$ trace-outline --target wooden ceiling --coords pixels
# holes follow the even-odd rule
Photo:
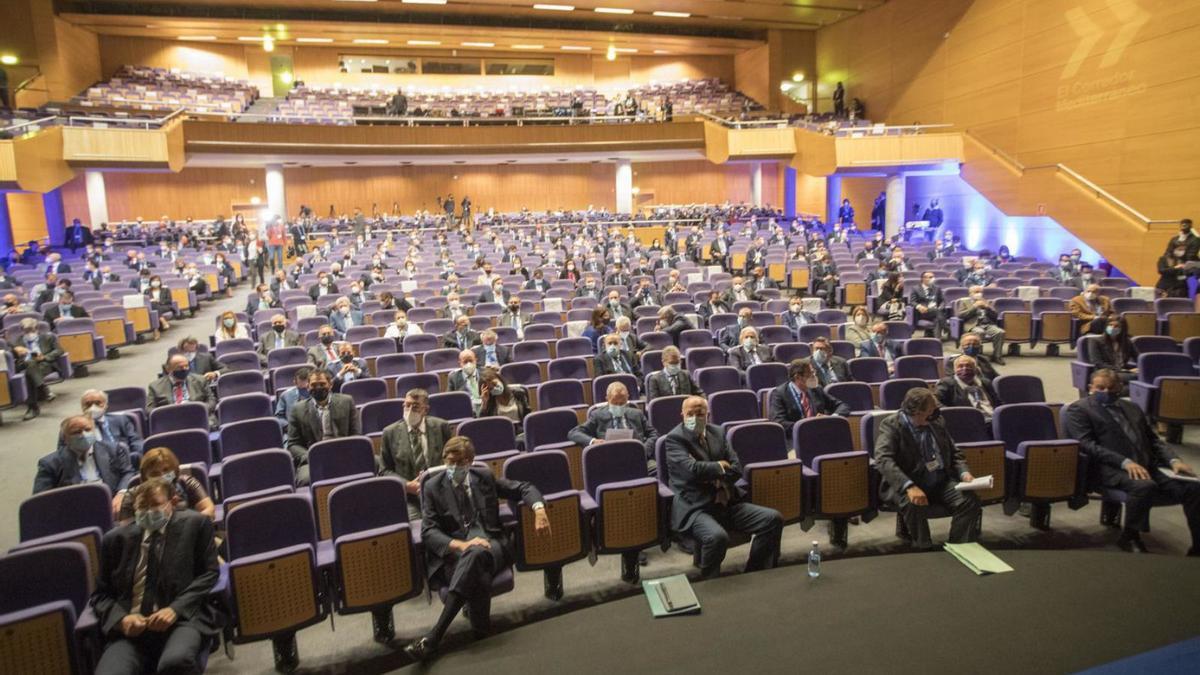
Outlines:
[[[554,53],[604,53],[609,45],[643,54],[733,54],[762,43],[767,29],[814,30],[880,5],[887,0],[585,0],[448,0],[443,4],[426,4],[437,0],[336,0],[177,0],[60,0],[57,4],[63,19],[101,34],[165,38],[213,38],[222,43],[269,34],[281,45],[357,46],[353,40],[387,40],[366,46],[394,48],[469,49]],[[634,10],[630,14],[596,10]]]

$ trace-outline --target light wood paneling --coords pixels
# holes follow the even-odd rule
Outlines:
[[[840,167],[900,165],[948,161],[960,162],[963,158],[961,133],[943,133],[912,136],[889,136],[839,137],[836,141],[837,162]]]
[[[655,204],[721,203],[727,200],[736,203],[747,203],[752,200],[751,185],[752,162],[715,165],[705,161],[678,162],[639,162],[633,165],[634,176],[633,183],[641,192],[653,191]],[[765,201],[772,201],[772,196],[778,194],[779,168],[777,162],[763,162],[762,193]]]
[[[770,45],[764,45],[757,48],[747,50],[734,57],[735,82],[737,89],[754,100],[765,102],[769,101],[771,93],[771,85],[769,73],[770,59]]]
[[[52,127],[5,143],[11,143],[16,182],[15,189],[38,192],[47,192],[58,187],[72,178],[75,173],[63,159],[63,127]]]
[[[84,127],[62,127],[62,148],[63,158],[74,166],[108,167],[160,168],[182,167],[183,151],[181,124],[177,123],[162,129],[143,129]]]
[[[13,243],[22,245],[31,240],[41,240],[47,237],[48,233],[42,194],[26,192],[9,192],[5,194],[11,226]]]

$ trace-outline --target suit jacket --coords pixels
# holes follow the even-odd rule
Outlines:
[[[468,530],[464,527],[453,482],[444,470],[431,475],[425,480],[421,492],[422,518],[422,536],[426,557],[426,571],[429,579],[435,578],[451,556],[450,543],[454,539],[463,540],[468,539]],[[497,478],[487,468],[472,466],[469,470],[470,497],[479,523],[494,545],[499,544],[501,551],[492,550],[496,559],[494,568],[505,568],[512,559],[513,550],[511,540],[507,537],[499,517],[499,499],[518,500],[531,507],[542,500],[542,494],[530,483]]]
[[[669,325],[661,329],[671,337],[673,345],[678,346],[680,339],[680,335],[683,331],[695,328],[688,319],[681,315],[677,315],[674,321]]]
[[[648,377],[647,393],[646,398],[647,402],[657,398],[675,395],[693,395],[704,396],[704,393],[691,376],[685,369],[681,368],[679,372],[675,377],[676,389],[672,391],[671,381],[665,371],[656,371]]]
[[[350,326],[347,318],[337,311],[332,311],[329,318],[330,324],[338,335],[344,336],[347,330]],[[362,312],[357,310],[351,309],[350,317],[355,327],[364,325]]]
[[[769,400],[770,419],[774,422],[781,424],[789,436],[795,423],[805,418],[802,408],[796,401],[789,390],[789,381],[778,386],[771,392]],[[824,391],[823,387],[819,387],[808,389],[810,404],[814,416],[819,414],[845,416],[851,412],[849,405]]]
[[[308,361],[316,367],[325,368],[329,361],[327,349],[332,349],[336,358],[337,350],[337,342],[328,346],[322,344],[318,344],[308,348],[307,353]]]
[[[642,306],[662,306],[662,300],[661,295],[656,291],[652,289],[643,294],[640,290],[634,292],[630,299],[629,308],[636,308]]]
[[[718,346],[729,349],[740,345],[740,331],[746,327],[734,322],[722,329],[718,336]]]
[[[995,309],[989,305],[982,308],[983,312],[981,317],[978,308],[974,307],[974,300],[967,298],[958,301],[956,308],[956,315],[962,322],[962,333],[969,332],[977,326],[982,325],[999,325],[999,316]]]
[[[730,306],[723,304],[723,301],[718,301],[716,304],[707,302],[699,303],[696,308],[698,316],[706,325],[714,314],[723,313],[730,313]]]
[[[616,357],[609,355],[606,349],[602,349],[595,358],[595,364],[598,375],[606,375],[613,374],[628,373],[633,375],[640,380],[642,376],[640,370],[639,364],[635,362],[631,354],[623,350],[619,351]],[[623,360],[628,370],[621,370],[618,359]]]
[[[356,358],[352,360],[351,365],[357,366],[361,372],[354,374],[338,375],[344,365],[340,360],[326,362],[325,368],[338,386],[346,382],[366,377],[370,377],[368,368],[365,360],[360,358]]]
[[[48,332],[38,334],[37,338],[39,351],[44,357],[43,363],[47,364],[52,370],[62,376],[64,375],[59,365],[59,359],[65,353],[62,349],[55,334]],[[20,336],[13,341],[13,345],[25,346],[24,337]],[[24,362],[18,359],[17,366],[19,371],[22,367]]]
[[[467,379],[461,368],[450,372],[447,378],[447,387],[448,391],[462,391],[470,393],[467,387]],[[480,377],[479,376],[480,371],[477,363],[476,378]]]
[[[458,335],[456,331],[451,331],[442,336],[442,346],[445,348],[452,348],[457,349],[470,348],[480,344],[480,340],[479,333],[472,330],[468,329],[463,340],[463,346],[460,347],[457,339]]]
[[[491,303],[506,304],[511,296],[510,292],[506,290],[503,291],[501,296],[497,297],[493,290],[489,289],[480,293],[476,301],[478,303]]]
[[[405,480],[414,480],[419,475],[416,466],[416,454],[410,440],[407,424],[403,419],[383,428],[380,456],[382,467],[379,475],[395,475]],[[442,450],[445,444],[454,434],[453,428],[443,419],[426,415],[424,420],[425,430],[424,439],[426,467],[430,468],[442,465]]]
[[[1072,298],[1068,304],[1068,309],[1073,317],[1082,321],[1090,321],[1098,317],[1103,316],[1111,312],[1111,303],[1108,297],[1102,296],[1097,296],[1096,303],[1098,307],[1094,314],[1081,294]]]
[[[544,279],[532,279],[525,283],[524,288],[526,290],[537,290],[543,293],[547,292],[551,286],[549,281],[543,278]]]
[[[816,319],[814,315],[808,312],[801,311],[799,317],[789,310],[782,314],[784,324],[794,332],[798,334],[800,327],[807,324],[816,323]],[[802,316],[803,322],[799,321]]]
[[[582,447],[586,447],[595,439],[604,440],[608,430],[614,427],[614,418],[609,407],[605,405],[592,410],[584,423],[575,427],[568,432],[568,439]],[[646,415],[642,411],[627,406],[624,412],[625,427],[633,431],[634,439],[642,442],[647,459],[653,459],[658,434],[654,427],[648,424]]]
[[[112,443],[127,452],[141,454],[143,446],[143,439],[132,416],[119,413],[108,413],[96,422],[97,431],[103,433],[101,422],[107,426],[108,432],[104,440]]]
[[[52,327],[59,318],[85,318],[89,315],[84,308],[78,305],[72,305],[69,313],[69,317],[63,317],[61,313],[61,309],[58,304],[52,302],[49,307],[44,313],[44,318]]]
[[[309,288],[308,293],[315,303],[320,296],[320,287],[319,283],[314,283]],[[335,281],[330,281],[329,285],[326,288],[326,295],[337,295],[339,291]]]
[[[190,627],[209,637],[217,634],[221,621],[207,597],[220,576],[212,521],[208,517],[192,511],[180,510],[173,513],[164,530],[157,578],[154,590],[159,608],[171,607],[177,615],[176,625]],[[140,610],[131,606],[136,572],[141,555],[142,529],[135,521],[108,531],[102,539],[100,557],[100,575],[91,601],[103,634],[112,640],[121,637],[120,622],[128,614]]]
[[[931,288],[927,289],[923,284],[919,284],[911,291],[909,299],[909,304],[915,308],[917,305],[925,305],[929,310],[940,309],[944,303],[944,295],[941,289],[935,285]]]
[[[631,331],[621,342],[621,349],[629,353],[633,359],[637,359],[642,352],[646,350],[647,346],[641,338]]]
[[[268,330],[260,336],[257,352],[260,356],[260,362],[265,365],[270,352],[276,348],[276,333],[272,330]],[[299,335],[294,331],[286,328],[282,336],[284,347],[302,346]]]
[[[890,351],[893,359],[897,358],[901,355],[899,342],[895,340],[887,339],[883,345],[885,349],[880,351],[880,346],[873,340],[864,341],[859,345],[860,357],[870,357],[885,358],[885,352]]]
[[[518,320],[522,329],[531,323],[531,315],[519,312],[515,315],[506,308],[497,318],[496,327],[513,327],[512,323],[514,318]]]
[[[511,347],[505,345],[495,344],[495,357],[499,367],[508,364],[512,359],[512,351]],[[486,350],[483,344],[478,344],[470,349],[476,356],[478,368],[486,365]]]
[[[942,405],[956,407],[973,407],[964,389],[958,385],[957,378],[952,374],[938,381],[935,388],[935,395]],[[976,380],[985,397],[993,408],[1001,403],[990,380],[978,375]]]
[[[880,423],[876,433],[874,454],[876,465],[882,477],[879,493],[884,501],[895,504],[905,495],[905,483],[911,481],[919,486],[926,484],[928,473],[916,436],[901,420],[901,412],[886,416]],[[944,470],[949,480],[956,481],[964,473],[969,471],[964,454],[953,442],[943,422],[939,420],[930,423],[932,428]]]
[[[32,495],[51,489],[79,484],[82,482],[79,470],[79,463],[76,455],[65,447],[60,446],[55,452],[46,455],[38,460]],[[97,441],[93,446],[94,459],[101,480],[114,493],[126,488],[135,474],[130,458],[128,449],[102,441]]]
[[[725,292],[722,297],[722,301],[728,306],[732,308],[737,302],[752,301],[761,302],[763,298],[748,285],[746,285],[743,290],[745,296],[745,300],[738,299],[732,288]]]
[[[164,374],[147,386],[147,408],[151,410],[160,407],[174,404],[174,379]],[[215,409],[216,401],[204,377],[193,373],[189,373],[184,383],[187,394],[187,401],[203,403],[209,411],[210,416]]]
[[[1146,416],[1137,405],[1126,399],[1118,399],[1112,406],[1102,406],[1091,395],[1068,405],[1065,428],[1066,437],[1079,440],[1080,447],[1099,467],[1101,478],[1117,473],[1126,475],[1121,466],[1126,459],[1134,461],[1153,473],[1158,467],[1170,468],[1171,462],[1178,457],[1161,439],[1151,426]],[[1137,445],[1133,445],[1113,416],[1122,413],[1139,436]]]
[[[750,355],[741,345],[729,349],[726,353],[728,365],[733,366],[744,373],[752,363]],[[768,363],[774,361],[770,347],[762,344],[758,344],[755,349],[760,363]]]
[[[823,367],[814,360],[813,363],[814,370],[821,387],[826,387],[835,382],[837,383],[853,381],[846,359],[835,355],[831,355]],[[833,383],[830,380],[830,370],[836,379]]]
[[[1137,358],[1136,352],[1130,341],[1125,336],[1121,336],[1122,346],[1122,352],[1120,358],[1107,337],[1107,336],[1102,335],[1090,342],[1088,350],[1089,362],[1097,368],[1109,368],[1118,371],[1128,371],[1130,366],[1128,362]]]
[[[212,372],[222,373],[226,372],[227,367],[222,363],[212,354],[198,351],[189,366],[190,372],[202,376]]]
[[[689,529],[696,514],[715,505],[718,488],[714,485],[714,481],[721,481],[728,487],[732,503],[743,500],[744,493],[737,483],[742,475],[742,467],[736,454],[728,445],[721,428],[711,424],[706,425],[704,434],[707,441],[707,451],[701,447],[699,437],[695,431],[689,431],[681,423],[667,434],[663,443],[668,467],[669,484],[674,495],[672,502],[671,525],[675,531],[685,531]],[[723,472],[718,463],[722,459],[732,466]]]
[[[316,401],[310,398],[298,402],[291,410],[288,417],[287,436],[285,443],[292,456],[296,467],[305,466],[308,460],[308,447],[324,439]],[[336,438],[360,435],[359,417],[356,413],[353,399],[347,395],[330,393],[328,403],[332,424],[336,432]]]
[[[631,307],[624,303],[620,303],[615,307],[606,301],[600,305],[606,308],[609,312],[613,321],[622,316],[630,318],[632,322],[634,316]]]

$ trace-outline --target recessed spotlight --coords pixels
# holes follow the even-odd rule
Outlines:
[[[536,44],[516,44],[511,46],[513,49],[526,50],[539,50],[544,48],[544,45]]]
[[[446,4],[446,0],[402,0],[402,4],[434,5],[442,5]]]
[[[587,46],[564,45],[559,48],[565,51],[591,51],[593,47]]]
[[[655,49],[652,53],[660,55],[670,54],[671,52],[668,50],[659,49]]]
[[[0,56],[0,64],[11,66],[12,65],[16,65],[19,61],[18,57],[13,54],[5,54]]]
[[[241,36],[237,38],[239,41],[256,42],[260,42],[264,40],[264,37],[260,36]]]
[[[637,53],[639,49],[633,48],[618,48],[614,47],[613,50],[618,53]]]
[[[494,47],[496,43],[490,42],[463,42],[460,46],[468,47],[487,48]]]
[[[653,15],[661,17],[674,18],[687,18],[691,16],[691,14],[686,12],[666,11],[654,11]]]
[[[406,44],[413,46],[436,46],[441,45],[441,41],[427,40],[408,40]]]
[[[375,39],[362,38],[358,39],[354,39],[353,42],[355,44],[387,44],[390,42],[385,39]]]
[[[619,8],[597,7],[593,12],[607,14],[619,14],[626,15],[635,13],[633,9]]]
[[[537,10],[554,11],[572,11],[576,8],[570,5],[552,4],[534,4],[533,8]]]
[[[178,36],[178,39],[182,41],[214,41],[218,39],[216,36],[210,35],[190,35],[186,36]]]

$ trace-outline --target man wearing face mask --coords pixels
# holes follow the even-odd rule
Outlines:
[[[397,310],[394,315],[394,321],[385,329],[384,337],[397,340],[397,344],[401,345],[404,338],[410,335],[415,335],[423,333],[419,325],[409,322],[407,318],[407,312],[403,310]]]
[[[990,430],[993,411],[1000,403],[991,381],[980,375],[977,360],[970,356],[962,355],[953,360],[953,375],[948,375],[938,382],[935,389],[935,395],[941,405],[949,407],[970,407],[980,411],[983,415],[986,427]]]
[[[888,338],[888,325],[883,322],[877,322],[871,327],[872,338],[859,345],[859,357],[867,357],[882,358],[886,361],[889,374],[893,374],[895,359],[900,356],[900,347],[898,342]]]
[[[481,405],[480,374],[478,370],[476,354],[471,350],[462,350],[459,355],[460,368],[451,372],[447,379],[447,386],[449,391],[464,391],[470,395],[474,411],[477,415]]]
[[[631,374],[640,381],[641,377],[640,368],[631,354],[622,349],[620,336],[614,332],[604,336],[601,340],[601,349],[595,360],[597,375],[622,374]]]
[[[60,426],[60,443],[55,451],[39,459],[33,486],[33,494],[56,488],[87,483],[103,482],[115,496],[112,505],[114,515],[119,508],[124,491],[135,474],[128,451],[119,444],[107,442],[95,428],[95,424],[90,414],[65,418]]]
[[[445,307],[438,309],[436,313],[439,318],[443,318],[455,320],[461,317],[465,317],[469,316],[470,312],[469,308],[463,306],[461,302],[461,294],[457,291],[452,291],[446,294],[447,301]]]
[[[991,340],[993,345],[992,354],[992,361],[999,365],[1005,365],[1004,355],[1004,346],[1005,332],[999,325],[1000,320],[999,315],[985,298],[982,286],[972,286],[969,291],[970,295],[959,300],[956,305],[956,316],[962,323],[962,334],[970,333],[978,335],[983,340]]]
[[[206,352],[200,352],[198,348],[199,344],[196,338],[189,336],[180,340],[177,351],[188,359],[190,372],[203,377],[209,382],[213,382],[222,374],[227,371],[227,367],[214,356]]]
[[[144,483],[137,493],[134,521],[106,532],[101,544],[100,575],[91,602],[107,643],[95,671],[101,674],[152,671],[163,673],[189,673],[200,671],[201,653],[217,635],[220,624],[208,596],[218,580],[219,570],[212,519],[194,511],[172,509],[172,484],[157,477]]]
[[[594,274],[587,274],[582,285],[577,291],[575,297],[582,298],[590,298],[594,300],[598,303],[601,302],[601,290]]]
[[[480,333],[480,344],[470,349],[476,354],[477,363],[487,366],[499,367],[511,362],[511,348],[507,346],[498,344],[498,338],[495,332],[489,329]]]
[[[445,348],[456,348],[462,350],[469,349],[481,343],[479,334],[470,328],[470,319],[464,314],[457,316],[454,329],[442,337],[442,346]]]
[[[934,282],[934,272],[926,271],[921,274],[921,284],[914,288],[910,294],[909,303],[913,308],[915,321],[926,321],[933,324],[932,328],[926,330],[926,336],[935,338],[942,341],[948,333],[948,324],[944,304],[944,296],[942,291]]]
[[[336,284],[327,272],[322,271],[318,275],[317,283],[313,285],[309,288],[309,295],[315,303],[318,298],[326,295],[335,294],[339,292]]]
[[[704,396],[704,393],[688,372],[681,367],[681,355],[678,348],[673,345],[669,345],[662,350],[663,369],[650,375],[648,379],[646,402],[665,396],[685,395]]]
[[[422,539],[424,543],[426,568],[431,587],[448,589],[446,600],[437,622],[430,632],[405,647],[406,655],[417,661],[425,661],[437,653],[442,638],[451,623],[466,605],[474,636],[478,638],[486,637],[491,630],[490,615],[492,577],[508,567],[513,559],[513,545],[500,521],[498,509],[500,499],[519,500],[533,511],[536,537],[550,536],[551,526],[540,493],[532,484],[495,477],[489,469],[472,466],[476,452],[469,438],[457,436],[445,443],[441,456],[447,470],[427,474],[421,493],[422,517]]]
[[[20,321],[21,335],[13,343],[12,348],[16,372],[25,374],[29,393],[26,412],[22,420],[30,420],[40,415],[40,401],[51,402],[56,397],[45,383],[46,376],[53,372],[58,373],[60,377],[64,376],[58,362],[64,353],[55,335],[50,332],[40,332],[38,320],[29,316]]]
[[[1069,405],[1066,411],[1065,437],[1078,439],[1081,448],[1098,468],[1100,486],[1126,493],[1124,526],[1117,543],[1123,551],[1143,553],[1148,551],[1139,534],[1150,531],[1149,518],[1152,505],[1182,504],[1192,541],[1188,556],[1200,556],[1200,484],[1175,479],[1174,476],[1195,476],[1196,472],[1178,457],[1157,434],[1140,408],[1129,400],[1120,398],[1122,389],[1119,377],[1110,369],[1101,369],[1092,374],[1088,396]]]
[[[989,381],[994,381],[999,374],[990,361],[983,354],[983,347],[981,337],[974,333],[966,333],[960,339],[959,348],[961,353],[949,355],[946,362],[947,367],[953,367],[954,359],[961,355],[968,355],[976,360],[976,368],[980,377]]]
[[[301,487],[309,484],[308,448],[323,440],[360,435],[360,426],[353,399],[348,395],[332,393],[333,380],[329,372],[322,370],[314,370],[309,377],[308,387],[309,397],[298,401],[292,408],[288,417],[287,436],[285,442],[296,469],[296,486]]]
[[[638,288],[631,297],[629,305],[632,310],[642,306],[658,306],[662,305],[661,297],[651,284],[650,279],[640,279]]]
[[[365,360],[355,357],[354,348],[350,343],[343,342],[338,345],[338,360],[327,363],[326,368],[333,378],[334,382],[339,388],[346,383],[369,376]]]
[[[169,358],[164,367],[164,374],[147,387],[147,408],[152,409],[187,402],[198,402],[204,404],[209,413],[210,423],[214,422],[215,399],[205,377],[190,372],[190,363],[184,354],[175,354]]]
[[[749,307],[744,307],[738,310],[738,318],[737,322],[722,329],[718,337],[718,345],[728,350],[739,345],[741,333],[746,327],[753,327],[753,312]]]
[[[1186,245],[1182,243],[1175,243],[1174,247],[1168,247],[1166,253],[1157,260],[1157,270],[1160,275],[1156,287],[1165,297],[1186,298],[1188,294],[1188,275],[1196,273],[1196,265],[1194,261],[1189,262]]]
[[[851,412],[848,405],[825,391],[815,373],[811,361],[804,359],[796,359],[788,364],[788,381],[778,386],[771,392],[769,402],[770,420],[783,426],[786,432],[790,437],[794,425],[801,420],[814,417],[831,415],[844,416]]]
[[[126,452],[140,454],[143,446],[143,439],[132,417],[121,413],[107,413],[108,397],[104,391],[89,388],[81,397],[81,411],[91,418],[100,440],[112,447],[121,448]]]
[[[1111,312],[1111,303],[1108,297],[1101,295],[1101,287],[1097,284],[1088,284],[1082,294],[1074,297],[1068,302],[1068,309],[1072,315],[1079,323],[1081,331],[1085,333],[1098,335],[1103,334],[1107,321],[1107,317]]]
[[[344,295],[336,301],[330,314],[330,324],[339,338],[344,338],[348,330],[353,327],[362,326],[364,322],[362,313],[352,307],[351,301]]]
[[[852,381],[852,377],[849,371],[847,359],[833,354],[832,346],[829,340],[823,337],[816,337],[811,344],[812,356],[811,360],[815,374],[821,387],[827,387],[832,384]]]
[[[620,291],[613,289],[608,292],[605,301],[605,305],[614,320],[624,317],[629,318],[633,316],[631,308],[620,300]]]
[[[1182,255],[1175,256],[1185,262],[1200,260],[1200,237],[1192,231],[1193,220],[1185,218],[1179,222],[1179,234],[1168,241],[1164,252],[1169,253],[1178,249],[1182,249]]]
[[[748,572],[775,567],[779,557],[782,517],[777,511],[748,502],[738,481],[743,475],[739,459],[727,442],[721,427],[708,423],[708,405],[704,398],[693,396],[682,402],[682,423],[669,432],[664,441],[670,487],[674,495],[670,519],[672,530],[695,539],[694,564],[699,567],[704,578],[717,577],[730,540],[727,530],[732,529],[754,535],[745,570]]]
[[[58,297],[56,301],[48,303],[44,313],[44,320],[52,326],[54,326],[61,320],[65,318],[85,318],[89,316],[88,312],[81,306],[74,303],[74,295],[72,291],[68,290],[64,290]]]
[[[634,364],[639,364],[642,353],[646,350],[647,346],[643,340],[633,332],[631,319],[627,316],[623,316],[615,319],[615,331],[614,335],[619,339],[619,348],[627,353]]]
[[[288,320],[285,314],[278,314],[271,317],[271,330],[263,333],[260,337],[257,351],[260,364],[265,367],[268,362],[268,355],[273,350],[301,346],[300,337],[296,332],[288,329]]]
[[[549,281],[545,279],[541,268],[532,270],[532,277],[524,286],[524,290],[536,290],[544,294],[550,290],[551,285]]]
[[[794,332],[792,333],[798,336],[801,326],[816,322],[815,318],[811,313],[803,311],[800,297],[794,297],[789,300],[788,310],[783,313],[783,321],[786,326]]]
[[[507,307],[500,315],[497,320],[497,327],[510,327],[516,330],[519,339],[523,337],[524,328],[530,323],[531,319],[530,315],[522,312],[520,299],[514,296],[507,299]]]
[[[410,522],[419,522],[421,517],[420,504],[420,481],[425,471],[442,465],[442,450],[448,440],[454,436],[453,429],[446,420],[429,415],[429,393],[423,389],[412,389],[407,392],[404,399],[404,418],[388,426],[383,430],[380,455],[381,467],[380,475],[396,475],[405,481]]]
[[[295,373],[293,381],[294,386],[278,395],[274,410],[274,414],[282,426],[286,428],[287,420],[292,408],[300,401],[309,399],[308,380],[314,369],[310,366],[301,366]]]
[[[738,346],[733,347],[726,351],[727,364],[737,368],[743,375],[750,366],[774,361],[771,348],[760,343],[757,329],[751,325],[741,329]]]
[[[761,296],[757,293],[745,285],[744,280],[740,275],[732,278],[732,284],[730,288],[724,295],[723,300],[727,306],[732,307],[738,302],[753,301],[762,301]]]
[[[511,293],[504,288],[503,281],[497,277],[491,280],[488,289],[480,293],[476,301],[477,304],[490,303],[505,305],[509,300]]]
[[[954,443],[940,418],[939,406],[933,392],[923,386],[909,390],[902,403],[900,411],[886,417],[879,423],[875,441],[874,455],[882,480],[879,489],[880,498],[898,508],[897,534],[918,549],[928,549],[934,546],[928,524],[928,506],[940,505],[952,514],[949,537],[951,543],[975,542],[978,538],[981,507],[974,493],[955,490],[956,482],[973,480],[962,452]]]

